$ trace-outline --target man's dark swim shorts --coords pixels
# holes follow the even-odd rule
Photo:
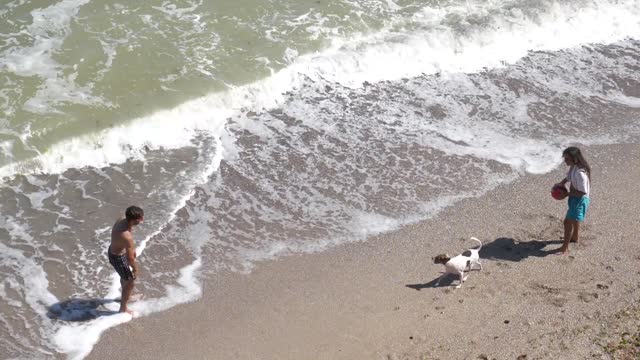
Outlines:
[[[116,255],[112,254],[109,247],[107,251],[109,261],[120,277],[124,280],[133,280],[136,278],[133,274],[130,266],[127,259],[126,254],[120,255]]]

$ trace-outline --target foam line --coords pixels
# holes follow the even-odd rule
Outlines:
[[[61,326],[56,332],[54,339],[55,345],[60,352],[67,353],[71,359],[81,359],[85,357],[99,340],[100,336],[105,330],[130,320],[131,316],[124,314],[114,316],[102,317],[80,325],[69,325]],[[141,301],[132,304],[131,308],[137,316],[144,316],[167,309],[182,303],[197,300],[201,295],[202,289],[197,278],[197,271],[203,263],[199,255],[192,263],[180,269],[180,276],[177,281],[179,286],[166,285],[166,296],[160,298]],[[170,224],[175,217],[177,212],[185,206],[187,201],[192,197],[195,191],[195,186],[206,181],[210,175],[216,171],[223,157],[223,151],[219,138],[215,145],[216,152],[212,159],[194,180],[190,190],[180,198],[174,206],[169,216],[162,224]],[[118,298],[120,294],[119,277],[114,273],[111,278],[111,284],[105,298]],[[144,250],[151,239],[162,232],[164,228],[160,228],[144,238],[136,249],[139,256],[143,256]]]
[[[528,16],[520,9],[503,9],[494,2],[488,2],[483,6],[452,6],[441,8],[424,8],[409,21],[415,29],[407,32],[400,31],[397,23],[392,23],[377,33],[333,40],[331,46],[320,52],[298,56],[289,66],[260,81],[211,94],[184,103],[172,109],[161,111],[100,132],[61,141],[36,157],[25,161],[11,163],[0,168],[0,177],[10,176],[20,173],[59,173],[69,168],[99,167],[122,162],[129,158],[144,158],[144,148],[164,148],[173,149],[190,145],[196,133],[204,131],[219,137],[228,118],[246,110],[262,111],[276,107],[284,101],[286,93],[298,88],[306,81],[328,81],[351,87],[361,86],[363,82],[377,82],[440,72],[475,72],[515,62],[530,51],[563,49],[590,43],[610,43],[629,37],[640,38],[640,5],[638,1],[593,1],[586,4],[554,4],[533,16]],[[462,18],[485,17],[491,19],[481,26],[470,27],[462,34],[448,20],[452,14]],[[145,134],[144,138],[130,134]],[[593,23],[599,24],[596,30]]]

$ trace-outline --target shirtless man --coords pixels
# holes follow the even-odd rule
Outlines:
[[[121,218],[117,220],[112,229],[111,238],[111,242],[107,252],[109,261],[119,275],[122,289],[121,302],[119,312],[126,312],[133,315],[133,312],[127,308],[127,304],[130,298],[138,271],[138,267],[136,261],[136,254],[132,231],[133,227],[143,222],[144,214],[143,210],[136,206],[129,206],[125,212],[125,218]]]

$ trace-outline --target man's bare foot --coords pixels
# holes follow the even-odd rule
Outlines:
[[[119,312],[122,313],[127,313],[131,315],[132,317],[134,314],[133,310],[126,308],[124,309],[120,309]]]
[[[567,255],[568,253],[568,249],[561,248],[557,250],[554,254],[555,255]]]

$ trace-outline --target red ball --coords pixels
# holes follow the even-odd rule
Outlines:
[[[559,186],[554,186],[551,191],[551,195],[554,199],[558,200],[562,200],[565,196],[567,192],[566,188]]]

